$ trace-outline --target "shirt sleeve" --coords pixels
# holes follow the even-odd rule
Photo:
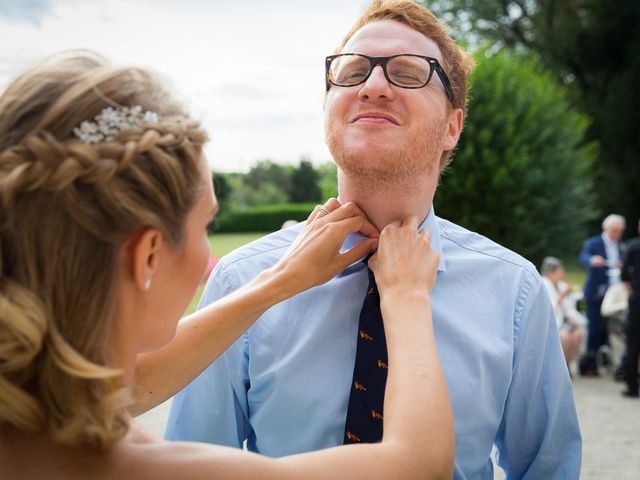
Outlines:
[[[578,258],[580,262],[584,267],[588,269],[590,266],[590,260],[592,255],[591,250],[591,246],[592,242],[589,239],[584,242],[583,248]]]
[[[514,322],[514,349],[513,372],[502,419],[496,439],[498,463],[505,471],[508,479],[578,479],[581,465],[581,440],[571,383],[561,347],[550,304],[540,281],[528,274],[523,283],[516,307]]]
[[[241,448],[251,429],[248,419],[247,394],[248,384],[248,364],[247,333],[245,333],[214,362],[193,381],[173,398],[165,434],[166,440],[184,440],[211,443]],[[219,263],[211,274],[198,308],[201,308],[229,294],[239,286],[239,282],[233,282],[230,273]]]

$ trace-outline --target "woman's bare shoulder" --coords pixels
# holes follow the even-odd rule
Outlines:
[[[0,432],[0,463],[4,474],[10,474],[7,478],[36,479],[42,478],[71,480],[88,478],[101,479],[143,480],[148,479],[158,480],[179,478],[189,480],[233,478],[235,480],[263,478],[277,478],[277,461],[231,448],[190,442],[169,442],[151,435],[133,424],[127,436],[107,451],[98,451],[88,448],[78,448],[61,446],[44,434],[32,435],[13,432]]]
[[[214,479],[223,479],[228,478],[236,480],[262,478],[266,479],[277,478],[280,465],[272,459],[247,452],[234,448],[191,442],[171,442],[157,439],[153,441],[145,441],[132,444],[127,453],[128,460],[122,464],[123,469],[121,478],[143,479],[147,478],[156,480],[181,478],[187,480]]]

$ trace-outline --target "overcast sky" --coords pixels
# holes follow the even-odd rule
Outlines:
[[[142,64],[163,73],[185,97],[191,110],[211,132],[213,139],[206,151],[213,169],[225,171],[246,171],[256,161],[267,158],[283,163],[297,162],[301,156],[308,156],[316,165],[331,160],[324,142],[322,119],[322,102],[324,91],[324,56],[331,54],[368,2],[364,0],[244,0],[0,0],[0,91],[19,72],[40,58],[56,51],[72,48],[89,48],[104,54],[114,62]]]

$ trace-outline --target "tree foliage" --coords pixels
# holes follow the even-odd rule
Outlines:
[[[338,197],[337,172],[337,168],[335,163],[331,162],[327,162],[319,166],[317,169],[319,176],[319,185],[321,192],[321,199],[326,200],[332,197]]]
[[[220,206],[221,212],[275,204],[317,202],[337,194],[336,170],[335,165],[327,163],[316,168],[309,160],[302,158],[297,166],[277,163],[270,160],[262,160],[253,165],[248,173],[224,173],[218,172],[213,175],[214,187]]]
[[[321,201],[321,191],[319,185],[320,176],[308,159],[302,159],[297,167],[293,172],[291,176],[289,195],[290,201],[294,203],[317,202]]]
[[[584,144],[584,137],[588,124],[587,118],[570,107],[566,91],[532,59],[525,56],[504,51],[493,56],[481,51],[477,56],[478,66],[471,83],[470,113],[452,166],[443,176],[435,201],[435,212],[472,230],[477,231],[510,248],[537,263],[546,255],[565,256],[574,254],[585,234],[584,224],[593,218],[590,173],[597,150],[594,144]]]
[[[220,172],[213,172],[212,177],[215,195],[219,204],[219,208],[222,210],[227,208],[231,193],[231,187],[228,178],[228,174]]]
[[[600,142],[598,161],[594,167],[595,190],[600,213],[622,212],[633,224],[640,214],[640,136],[637,131],[640,120],[640,96],[637,91],[640,80],[640,2],[636,0],[620,0],[613,2],[606,0],[438,0],[424,3],[451,26],[455,37],[468,40],[489,39],[497,47],[513,47],[534,52],[562,83],[570,87],[572,102],[593,119],[586,138]]]
[[[257,189],[266,183],[271,183],[277,188],[285,192],[289,191],[291,184],[291,177],[294,167],[290,165],[284,165],[276,163],[270,160],[261,160],[252,166],[249,172],[244,177],[244,183],[251,188]]]

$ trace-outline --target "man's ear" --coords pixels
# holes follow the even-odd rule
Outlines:
[[[148,291],[151,287],[153,283],[153,277],[157,270],[160,262],[160,253],[164,243],[163,235],[157,229],[149,228],[132,240],[130,247],[132,262],[132,268],[133,280],[140,291]]]
[[[454,149],[456,146],[462,131],[464,118],[464,114],[461,108],[457,108],[452,110],[449,116],[443,141],[442,146],[443,151],[448,151]]]

